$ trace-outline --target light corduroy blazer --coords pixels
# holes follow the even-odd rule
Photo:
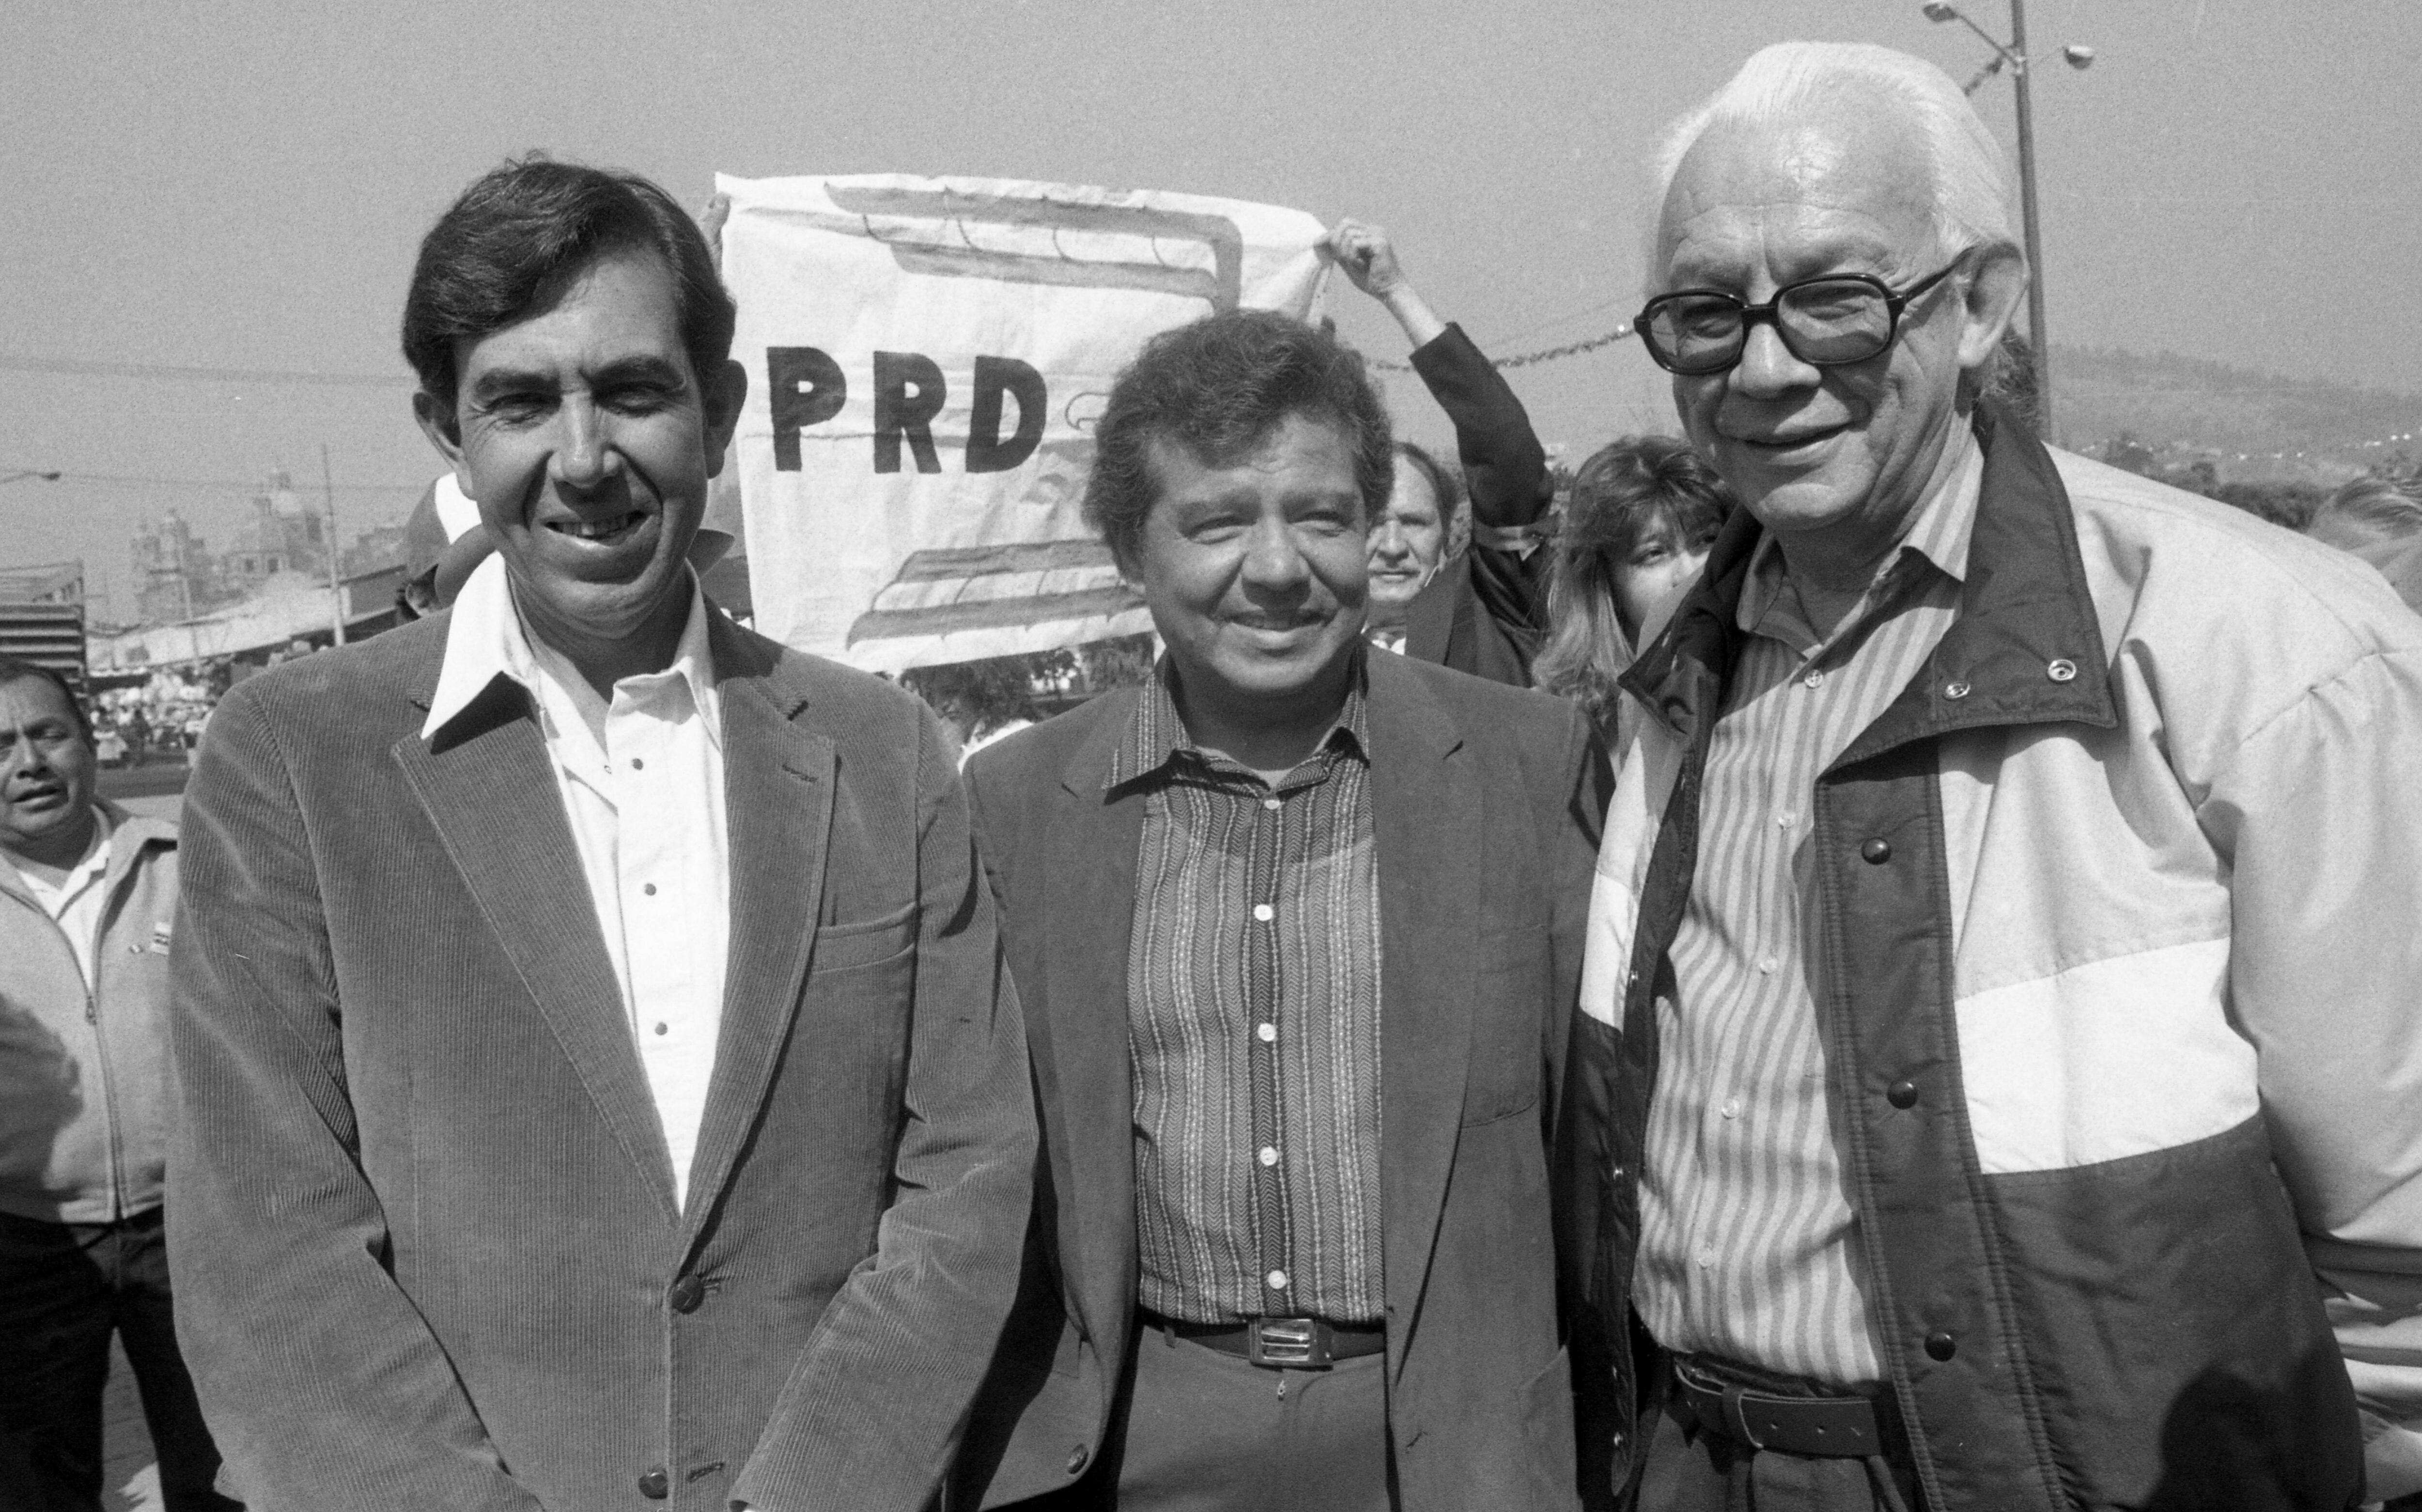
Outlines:
[[[242,683],[214,714],[187,797],[184,905],[175,938],[174,1046],[181,1095],[167,1200],[181,1340],[236,1491],[258,1512],[596,1512],[616,1507],[919,1509],[938,1484],[1013,1294],[1028,1211],[1035,1138],[1021,1023],[972,856],[966,803],[934,720],[912,697],[875,679],[785,651],[716,615],[711,640],[724,707],[732,937],[718,1050],[684,1208],[676,1207],[671,1167],[528,698],[502,678],[432,742],[419,734],[445,648],[444,616]]]

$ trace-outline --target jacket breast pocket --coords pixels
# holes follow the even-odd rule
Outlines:
[[[1542,1026],[1548,1015],[1550,983],[1547,934],[1543,925],[1485,933],[1480,947],[1464,1116],[1468,1126],[1518,1114],[1538,1105],[1546,1074]]]
[[[914,901],[894,911],[871,920],[836,921],[818,927],[810,967],[810,976],[823,977],[836,972],[884,963],[905,953],[915,945],[916,907]]]

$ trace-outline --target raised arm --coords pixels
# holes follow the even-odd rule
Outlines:
[[[1350,283],[1383,305],[1397,321],[1412,348],[1411,365],[1455,428],[1458,455],[1470,489],[1477,545],[1526,554],[1533,543],[1528,530],[1546,512],[1554,495],[1546,457],[1520,402],[1503,377],[1458,327],[1440,321],[1408,280],[1386,231],[1348,218],[1331,230],[1327,244]]]
[[[539,1512],[540,1503],[511,1479],[428,1327],[386,1270],[390,1236],[379,1198],[363,1172],[342,1046],[342,1021],[315,864],[280,744],[258,702],[238,690],[215,712],[183,805],[181,908],[174,935],[176,1106],[165,1207],[181,1344],[230,1478],[254,1512]]]

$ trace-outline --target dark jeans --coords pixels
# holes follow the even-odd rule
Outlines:
[[[0,1504],[28,1512],[96,1512],[102,1490],[102,1396],[115,1331],[134,1369],[157,1458],[164,1504],[172,1512],[240,1512],[240,1504],[213,1493],[212,1481],[220,1463],[175,1342],[162,1214],[158,1209],[110,1224],[61,1224],[0,1214]]]

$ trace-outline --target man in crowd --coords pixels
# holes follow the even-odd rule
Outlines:
[[[479,509],[495,548],[448,613],[245,682],[219,708],[188,795],[189,882],[176,953],[180,1122],[170,1196],[182,1335],[236,1487],[271,1512],[511,1512],[644,1506],[918,1512],[936,1490],[1015,1286],[1035,1148],[1022,1032],[972,854],[964,800],[935,722],[908,694],[741,631],[703,598],[684,559],[747,386],[729,353],[734,314],[695,225],[648,181],[534,160],[473,183],[424,240],[402,322],[420,422]]]
[[[102,1399],[114,1333],[134,1368],[158,1462],[162,1503],[173,1512],[233,1507],[212,1489],[218,1461],[175,1340],[162,1206],[167,1108],[168,953],[178,890],[177,827],[96,798],[97,759],[86,712],[65,681],[48,669],[0,656],[0,1504],[32,1512],[98,1512],[103,1488]]]
[[[1626,680],[1646,712],[1619,778],[1594,905],[1579,1097],[1606,1117],[1585,1142],[1581,1203],[1596,1215],[1599,1320],[1620,1349],[1628,1307],[1662,1361],[1601,1437],[1649,1508],[2349,1506],[2422,1487],[2422,815],[2411,772],[2422,737],[2422,629],[2370,571],[2227,509],[2044,447],[1976,394],[2028,274],[2008,232],[2001,155],[1954,84],[1930,66],[1879,48],[1789,44],[1767,50],[1668,136],[1643,339],[1672,378],[1683,427],[1744,504],[1672,624]]]
[[[1569,1375],[1560,1338],[1547,1172],[1606,767],[1570,705],[1365,647],[1366,536],[1392,483],[1387,417],[1358,360],[1323,334],[1272,312],[1237,311],[1157,337],[1112,387],[1084,505],[1169,648],[1154,677],[978,753],[969,765],[983,852],[1030,1027],[1046,1145],[1035,1255],[970,1447],[966,1479],[992,1504],[1060,1490],[1050,1505],[1127,1509],[1547,1509],[1575,1504]]]

